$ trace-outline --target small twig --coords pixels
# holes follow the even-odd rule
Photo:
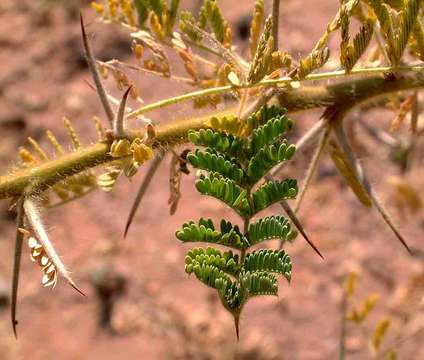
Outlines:
[[[13,272],[12,287],[11,310],[11,317],[12,325],[15,337],[17,338],[17,332],[16,327],[18,323],[16,316],[17,303],[18,289],[22,248],[24,236],[20,230],[24,225],[24,211],[23,206],[24,198],[20,197],[16,205],[17,216],[16,221],[16,226],[17,228],[16,233],[15,248],[14,257]]]
[[[113,122],[113,131],[116,138],[124,138],[126,137],[126,133],[124,127],[126,103],[129,93],[131,90],[132,86],[130,86],[126,91],[124,94],[120,103],[118,111],[115,116]]]
[[[102,83],[100,75],[97,67],[95,58],[88,39],[86,32],[82,14],[80,14],[81,29],[83,42],[85,53],[86,60],[90,71],[92,76],[101,102],[111,127],[114,119],[114,114],[108,100],[106,92]]]
[[[152,161],[148,170],[141,184],[135,199],[132,205],[126,224],[124,232],[124,238],[126,237],[135,215],[140,204],[150,184],[164,157],[164,154],[161,152],[159,152]]]
[[[274,51],[278,51],[279,35],[279,20],[280,4],[280,0],[273,0],[272,7],[272,15],[273,23],[272,34],[274,41]]]
[[[314,154],[310,164],[309,165],[306,174],[303,186],[298,196],[294,211],[297,214],[299,210],[304,197],[312,179],[316,171],[323,152],[327,144],[331,130],[330,126],[327,126],[323,134]]]

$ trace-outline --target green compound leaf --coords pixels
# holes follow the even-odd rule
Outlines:
[[[247,172],[251,184],[255,183],[259,180],[265,175],[275,166],[284,161],[290,160],[294,156],[296,149],[295,145],[289,145],[285,139],[281,144],[274,144],[267,146],[263,146],[250,161],[248,167]]]
[[[297,234],[297,232],[291,229],[291,226],[288,219],[283,216],[270,216],[258,220],[256,223],[250,224],[247,236],[251,247],[252,246],[264,241],[274,239],[279,239],[282,241],[292,241]]]
[[[197,150],[194,153],[190,152],[187,156],[187,161],[191,163],[195,168],[216,172],[229,179],[232,180],[241,185],[245,182],[245,176],[244,172],[236,161],[235,159],[231,159],[222,155],[216,153],[211,149],[206,149],[205,151]]]
[[[256,192],[254,192],[252,196],[253,204],[252,215],[268,207],[273,204],[282,200],[295,198],[298,192],[297,180],[292,179],[286,179],[282,181],[269,181],[259,187]]]
[[[240,290],[239,284],[228,279],[220,278],[215,281],[215,288],[217,289],[223,303],[226,308],[231,312],[236,311],[241,308],[243,301],[244,296]]]
[[[213,149],[219,153],[229,156],[243,159],[246,156],[245,151],[245,147],[246,141],[239,137],[230,134],[226,134],[222,132],[218,132],[211,129],[202,129],[198,131],[189,130],[188,136],[189,140],[194,144],[198,146],[202,146],[209,147]]]
[[[213,265],[208,265],[204,264],[202,265],[196,264],[193,268],[191,272],[195,274],[198,280],[210,287],[216,288],[216,281],[221,280],[222,282],[226,282],[231,283],[229,276],[222,270]],[[186,273],[189,270],[186,264]]]
[[[225,178],[219,174],[213,172],[206,176],[201,176],[196,182],[195,186],[200,193],[214,197],[222,201],[232,208],[243,217],[249,216],[251,211],[247,196],[247,191],[240,187],[233,181]]]
[[[250,116],[247,120],[247,125],[246,123],[247,131],[245,131],[249,134],[255,129],[262,125],[266,124],[270,120],[276,118],[282,117],[286,114],[286,110],[276,106],[272,106],[264,105],[260,110]]]
[[[293,122],[284,114],[280,114],[268,119],[265,124],[260,126],[253,130],[252,134],[251,145],[252,153],[255,154],[259,152],[264,146],[272,144],[276,142],[286,133],[293,127]],[[269,108],[268,111],[270,113],[274,113],[273,108]],[[267,114],[262,117],[270,116]]]
[[[201,279],[206,279],[205,274],[207,273],[195,269],[201,268],[214,267],[218,270],[234,276],[237,275],[240,269],[238,264],[239,260],[239,256],[234,254],[230,251],[222,253],[218,250],[211,247],[205,248],[194,248],[187,253],[185,260],[185,271],[189,274],[195,272],[195,274],[203,274]],[[207,282],[215,287],[215,281],[212,282],[213,275],[210,279],[207,277]]]
[[[249,297],[253,296],[266,295],[278,295],[278,283],[276,277],[272,274],[268,272],[264,271],[258,271],[252,272],[248,271],[239,275],[239,281],[242,288],[246,289]]]
[[[283,275],[290,283],[291,277],[291,271],[292,269],[291,260],[288,254],[286,254],[283,250],[261,249],[261,250],[252,252],[247,255],[243,265],[244,270],[249,272],[264,271]]]
[[[247,239],[242,235],[238,227],[239,226],[234,226],[229,222],[221,219],[221,232],[216,230],[211,219],[206,220],[202,218],[199,221],[198,225],[191,221],[182,225],[182,229],[176,232],[176,237],[183,242],[201,242],[218,244],[238,249],[242,249],[249,246]]]

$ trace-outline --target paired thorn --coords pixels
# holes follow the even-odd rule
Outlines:
[[[96,59],[95,58],[88,39],[86,32],[82,14],[80,14],[80,18],[82,37],[86,60],[97,90],[100,100],[102,104],[110,125],[112,125],[114,117],[114,114],[108,100],[107,94],[103,85],[101,79],[96,63]]]
[[[164,153],[159,152],[152,161],[150,166],[141,184],[131,208],[126,224],[124,232],[124,238],[126,237],[135,215],[142,200],[150,184],[164,157]]]
[[[347,138],[345,133],[343,129],[343,122],[338,122],[335,127],[335,131],[336,137],[342,149],[355,172],[362,185],[366,190],[373,204],[377,209],[383,218],[383,219],[393,232],[397,238],[406,249],[411,256],[413,253],[403,237],[398,230],[394,224],[391,218],[376,197],[370,183],[369,183],[359,162],[354,155]]]
[[[118,111],[115,116],[113,121],[113,125],[112,126],[114,134],[117,139],[126,137],[125,129],[124,128],[125,112],[127,99],[130,92],[132,88],[130,85],[124,94],[120,103]]]

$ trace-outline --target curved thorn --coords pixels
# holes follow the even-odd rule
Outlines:
[[[345,133],[343,129],[343,122],[338,122],[335,127],[335,131],[336,137],[346,157],[350,162],[352,167],[356,171],[357,175],[370,197],[372,202],[379,212],[385,222],[390,228],[393,232],[397,238],[406,249],[411,256],[413,253],[407,244],[405,240],[396,227],[393,222],[391,218],[376,197],[371,185],[367,179],[365,175],[362,167],[360,163],[356,158],[351,148]]]
[[[124,94],[120,103],[118,111],[113,121],[113,129],[115,137],[119,138],[123,138],[126,137],[124,126],[124,120],[126,105],[127,99],[130,92],[132,88],[130,85]]]

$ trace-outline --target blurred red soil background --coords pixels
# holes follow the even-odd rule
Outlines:
[[[343,282],[350,270],[359,274],[357,290],[350,304],[360,306],[365,298],[375,293],[380,296],[375,308],[362,326],[347,325],[346,359],[372,359],[369,343],[375,327],[383,318],[392,320],[381,350],[395,348],[399,359],[424,359],[424,317],[423,212],[401,214],[392,202],[393,188],[388,178],[401,174],[398,166],[389,160],[388,150],[359,130],[357,136],[362,147],[361,155],[366,169],[383,202],[394,215],[410,245],[418,250],[416,257],[409,256],[373,209],[363,209],[327,158],[322,163],[300,214],[306,228],[325,256],[324,262],[299,238],[287,248],[294,264],[292,284],[281,282],[279,298],[258,298],[248,303],[241,320],[241,340],[237,343],[231,318],[222,308],[215,293],[184,274],[184,256],[190,245],[183,245],[175,239],[174,232],[185,220],[208,216],[216,219],[233,215],[216,202],[196,193],[193,186],[194,174],[183,178],[182,197],[177,213],[171,217],[167,206],[169,158],[165,160],[146,197],[126,240],[122,239],[123,228],[133,198],[144,172],[140,172],[131,183],[123,178],[110,195],[98,191],[70,204],[43,212],[51,237],[78,284],[86,291],[88,297],[82,297],[62,281],[52,290],[41,287],[41,271],[29,258],[29,251],[24,247],[18,305],[18,341],[13,336],[7,299],[11,282],[15,231],[14,220],[8,210],[8,201],[0,202],[0,289],[3,302],[0,308],[0,359],[308,359],[337,359],[340,335]],[[17,159],[17,150],[30,135],[45,143],[45,130],[50,129],[67,144],[61,117],[69,116],[85,144],[96,141],[92,115],[104,117],[96,94],[86,83],[91,80],[83,57],[78,19],[79,9],[83,11],[96,55],[102,60],[131,58],[131,41],[126,31],[115,25],[103,25],[95,21],[94,13],[85,1],[1,0],[0,5],[0,171],[3,175]],[[338,1],[290,1],[282,1],[280,44],[296,58],[309,50],[337,11]],[[141,97],[147,103],[191,89],[146,75],[135,74]],[[250,13],[254,1],[219,1],[234,29],[242,16]],[[424,180],[423,159],[418,156],[406,179],[423,198]],[[192,114],[193,110],[187,105],[173,107],[151,115],[154,120],[162,122]],[[296,125],[293,141],[321,116],[319,111],[293,115]],[[387,129],[394,114],[386,110],[360,113],[367,121]],[[312,153],[308,151],[298,157],[286,170],[293,177],[301,178]],[[110,291],[114,294],[114,306],[110,321],[106,317]],[[117,97],[121,95],[111,80],[106,84]],[[247,43],[238,39],[239,51],[246,53]],[[196,7],[195,1],[183,1],[183,6],[189,9]]]

